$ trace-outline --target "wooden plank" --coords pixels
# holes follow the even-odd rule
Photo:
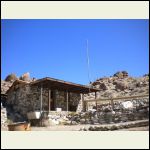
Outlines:
[[[41,85],[40,97],[40,111],[42,114],[42,109],[43,109],[42,107],[43,103],[42,105],[43,101],[42,93],[43,91],[43,87]]]
[[[48,95],[48,111],[50,114],[51,106],[51,90],[49,88]]]
[[[128,99],[132,99],[136,98],[134,99],[144,97],[149,97],[149,95],[137,95],[139,96],[135,96],[121,97],[112,98],[102,99],[97,99],[85,100],[87,102],[91,102],[98,101],[96,102],[101,101],[110,101],[111,99],[114,100],[121,100]]]
[[[53,103],[54,109],[55,110],[56,109],[58,104],[57,103],[57,98],[58,98],[56,94],[56,89],[51,91],[53,91],[53,101],[54,105]]]
[[[67,105],[66,109],[67,107],[67,113],[68,111],[68,91],[66,91],[66,97],[67,103],[66,103]]]
[[[86,110],[86,102],[84,100],[84,94],[82,92],[80,95],[81,97],[82,109],[83,112],[87,111]]]
[[[42,105],[43,101],[43,96],[42,98],[43,88],[41,84],[40,98],[40,114],[42,117],[42,109],[43,109],[42,107],[43,103]],[[40,116],[40,124],[42,127],[42,118]]]
[[[100,91],[101,90],[93,87],[90,87],[86,85],[83,85],[70,82],[65,81],[52,78],[47,77],[42,79],[41,79],[31,82],[30,85],[38,85],[42,83],[43,85],[43,86],[47,87],[51,87],[51,89],[57,88],[55,89],[61,88],[59,89],[67,90],[71,92],[78,92],[83,93],[81,92],[88,93],[89,93],[89,88],[91,93],[92,92]]]

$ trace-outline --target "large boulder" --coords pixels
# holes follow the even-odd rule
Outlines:
[[[13,82],[18,79],[16,75],[17,74],[12,74],[14,73],[10,74],[5,78],[5,81],[12,82]]]
[[[126,71],[122,71],[120,72],[121,71],[118,72],[113,75],[114,77],[123,78],[128,77],[128,72]]]
[[[101,83],[99,88],[103,90],[108,90],[108,88],[105,83]]]
[[[26,81],[30,81],[31,80],[30,77],[30,73],[28,72],[26,73],[24,73],[20,78],[20,80]]]
[[[122,102],[121,104],[124,109],[134,108],[133,107],[133,103],[130,101],[124,101],[126,102]]]
[[[128,77],[128,72],[126,71],[122,71],[123,75],[123,77]]]
[[[114,84],[116,85],[116,89],[118,89],[122,91],[128,88],[128,86],[127,82],[121,81],[115,81]]]

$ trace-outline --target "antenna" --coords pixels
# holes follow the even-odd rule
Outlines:
[[[89,54],[88,43],[88,39],[86,42],[87,57],[87,62],[88,72],[89,84],[91,81],[91,76],[90,71],[90,67]]]

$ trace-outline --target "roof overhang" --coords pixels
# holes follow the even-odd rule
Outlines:
[[[48,77],[45,78],[44,78],[31,82],[30,85],[31,85],[35,86],[33,85],[42,86],[44,88],[48,88],[52,90],[57,89],[57,90],[61,90],[70,92],[79,93],[87,94],[87,93],[100,91],[100,90],[89,86],[78,84],[70,82],[65,81],[52,78]]]

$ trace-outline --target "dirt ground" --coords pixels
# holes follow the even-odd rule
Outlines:
[[[134,128],[122,129],[116,131],[149,131],[149,126],[146,126],[142,127],[136,127]]]
[[[77,125],[73,126],[58,126],[44,127],[31,127],[31,131],[79,131],[80,129],[81,128],[86,126],[84,125],[85,126],[80,125]],[[149,126],[145,126],[143,127],[130,128],[126,129],[114,130],[117,131],[149,131]]]
[[[80,126],[52,126],[50,127],[31,127],[31,131],[80,131],[78,130],[82,127]],[[116,131],[149,131],[149,126],[145,126],[143,127],[138,127],[125,129],[115,130]],[[1,128],[1,131],[7,131],[7,129],[5,128]]]
[[[30,129],[31,127],[31,131],[81,131],[81,129],[88,129],[90,127],[97,127],[95,126],[102,127],[106,127],[114,125],[121,126],[119,125],[124,125],[128,124],[129,122],[123,122],[124,123],[119,123],[115,124],[117,123],[109,124],[103,124],[99,125],[101,124],[95,125],[88,124],[74,125],[53,125],[46,127],[35,127],[31,126]],[[144,125],[146,126],[140,127],[124,128],[123,129],[115,130],[113,131],[149,131],[149,125],[147,124]],[[140,121],[134,121],[135,124],[136,123],[142,122],[144,121],[148,121],[146,120],[140,120],[142,121],[138,120]],[[7,131],[7,128],[2,128],[1,126],[1,131]],[[132,122],[131,122],[129,123],[134,123]]]

